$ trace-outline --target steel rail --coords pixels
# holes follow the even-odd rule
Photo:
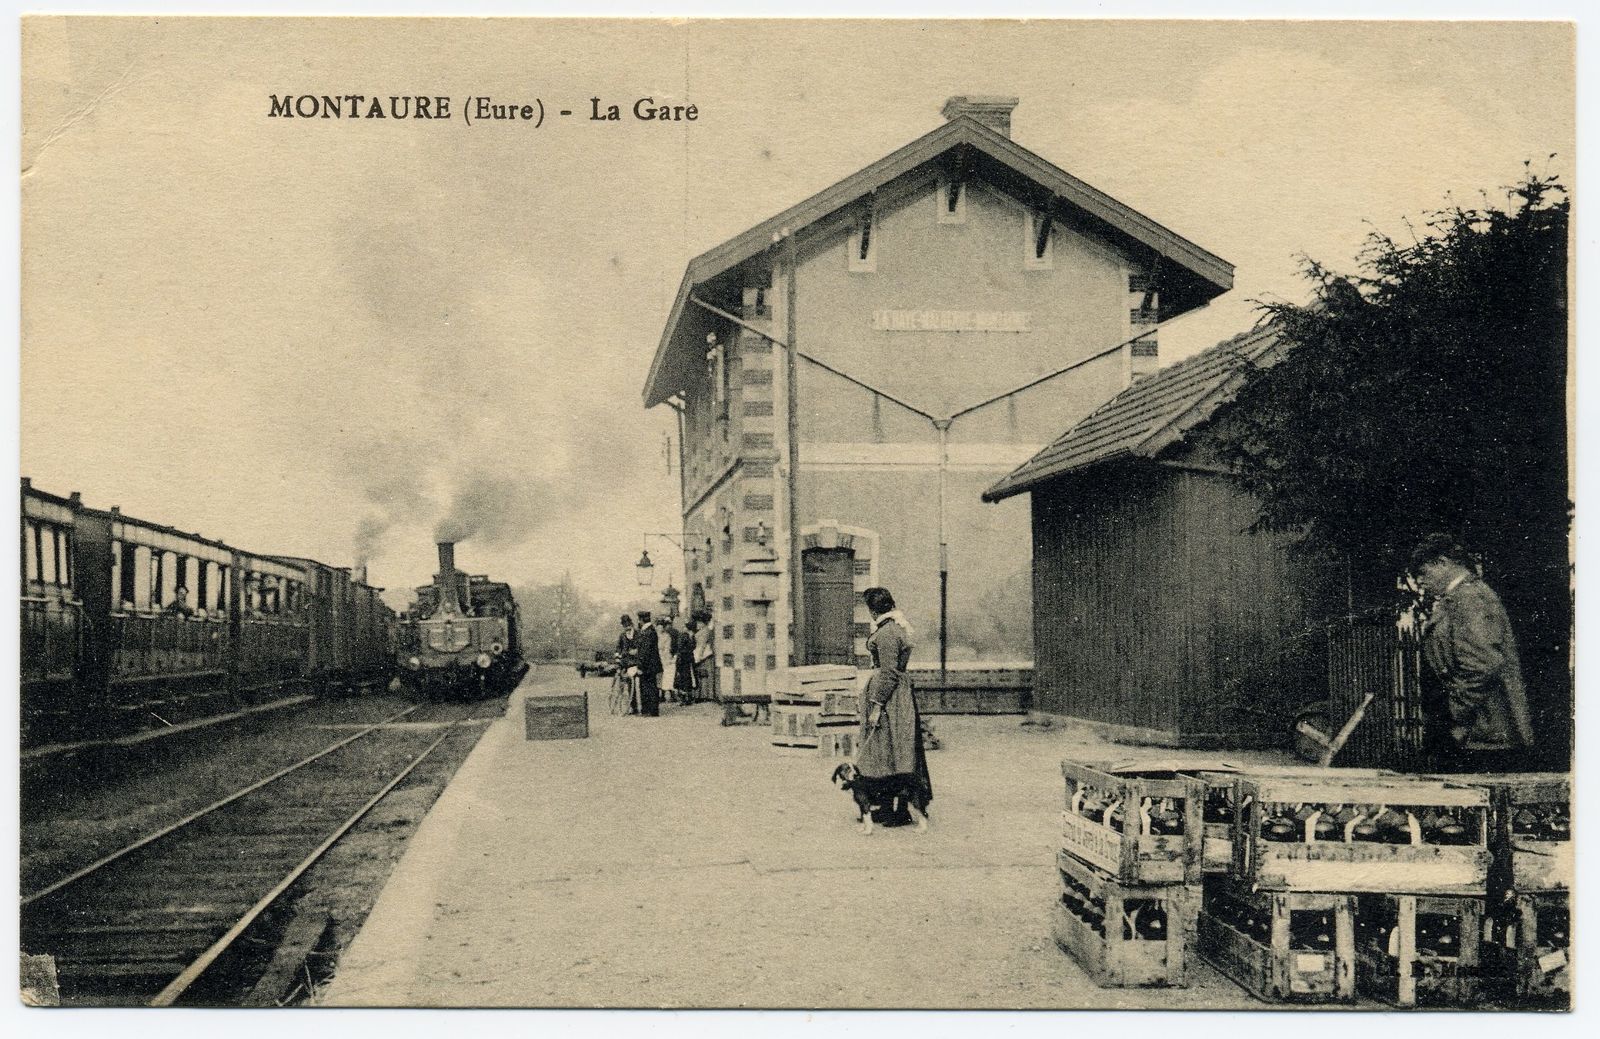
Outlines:
[[[452,723],[425,749],[337,828],[270,890],[244,913],[229,929],[153,998],[147,1005],[154,1007],[169,1007],[208,969],[257,918],[308,870],[346,833],[380,802],[446,739],[461,724],[459,720]]]
[[[308,757],[231,794],[222,799],[95,861],[47,886],[22,897],[20,905],[25,906],[56,892],[94,873],[131,853],[171,834],[215,811],[286,776],[299,769],[369,734],[382,726],[398,720],[419,709],[422,705],[418,704],[387,718],[372,724]]]

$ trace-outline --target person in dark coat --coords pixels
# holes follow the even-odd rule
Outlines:
[[[1433,704],[1433,716],[1425,720],[1435,732],[1430,738],[1443,770],[1483,772],[1512,771],[1521,766],[1534,739],[1516,642],[1506,610],[1497,594],[1478,576],[1461,546],[1447,535],[1429,535],[1413,552],[1409,569],[1420,588],[1435,600],[1422,635],[1422,655]]]
[[[644,716],[654,717],[659,716],[660,690],[660,677],[662,673],[662,661],[658,650],[655,631],[651,623],[651,611],[639,611],[637,615],[639,636],[636,666],[638,670],[639,688],[639,713]]]
[[[637,686],[638,642],[632,616],[624,614],[620,619],[621,629],[618,637],[616,650],[617,666],[617,680],[628,684],[630,689],[628,714],[637,714],[639,710]]]
[[[697,632],[699,625],[697,618],[691,616],[679,638],[675,663],[675,685],[683,702],[692,703],[699,699],[694,663],[694,652]]]
[[[909,622],[897,610],[892,595],[884,588],[868,588],[862,596],[872,615],[873,630],[867,644],[874,670],[867,683],[856,765],[859,777],[909,791],[908,806],[919,831],[927,827],[926,807],[932,799],[932,788],[913,689],[906,670],[913,647]]]

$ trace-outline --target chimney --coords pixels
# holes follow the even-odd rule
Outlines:
[[[454,542],[440,542],[437,544],[439,561],[439,575],[446,576],[455,571],[454,556]]]
[[[984,95],[961,95],[948,98],[941,111],[946,120],[953,120],[961,116],[969,116],[1005,137],[1011,138],[1011,113],[1019,103],[1019,98],[1014,96]]]
[[[352,573],[352,579],[354,583],[363,584],[367,584],[367,565],[364,563],[357,566]]]

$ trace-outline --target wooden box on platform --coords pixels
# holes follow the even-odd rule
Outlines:
[[[565,695],[529,695],[524,699],[525,739],[533,741],[588,738],[588,693]]]
[[[815,665],[786,669],[774,680],[771,709],[772,743],[775,747],[815,750],[823,756],[848,756],[854,754],[854,734],[857,728],[861,702],[857,673],[854,668],[842,665]],[[843,745],[849,745],[849,751],[840,751]]]
[[[1182,987],[1187,985],[1191,945],[1200,898],[1199,886],[1179,884],[1152,886],[1128,886],[1066,852],[1058,852],[1057,859],[1063,891],[1052,907],[1052,931],[1055,941],[1102,987]]]
[[[1240,776],[1236,791],[1233,876],[1262,889],[1337,892],[1394,892],[1481,896],[1486,892],[1489,863],[1487,842],[1488,794],[1484,789],[1428,779],[1395,775],[1374,778],[1270,777]]]
[[[1572,980],[1570,958],[1570,893],[1563,891],[1537,891],[1512,895],[1491,917],[1480,952],[1486,981],[1494,995],[1519,1006],[1543,1009],[1567,1009],[1571,1002]]]
[[[772,746],[814,750],[818,748],[818,713],[813,705],[793,705],[775,699],[770,708]]]
[[[1355,993],[1356,960],[1354,930],[1355,897],[1350,895],[1302,892],[1254,892],[1247,886],[1218,877],[1207,878],[1205,898],[1197,926],[1197,947],[1200,955],[1253,995],[1266,1001],[1317,1003],[1353,1001]]]
[[[1166,770],[1144,770],[1064,761],[1061,766],[1066,782],[1066,805],[1062,815],[1062,848],[1126,884],[1197,883],[1200,873],[1202,783],[1193,777]]]
[[[857,753],[859,733],[859,723],[851,721],[841,725],[823,724],[818,727],[818,755],[824,758],[835,759],[853,759]]]
[[[1357,911],[1357,978],[1360,991],[1398,1007],[1433,1006],[1471,1007],[1481,991],[1480,947],[1483,929],[1484,899],[1480,897],[1457,897],[1404,894],[1361,895]]]

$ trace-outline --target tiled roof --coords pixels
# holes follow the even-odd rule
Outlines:
[[[1262,328],[1233,338],[1138,381],[1107,402],[984,493],[983,500],[993,502],[1028,491],[1045,481],[1115,459],[1151,458],[1206,420],[1236,393],[1241,381],[1237,376],[1245,365],[1267,363],[1275,357],[1279,339],[1272,328]]]

